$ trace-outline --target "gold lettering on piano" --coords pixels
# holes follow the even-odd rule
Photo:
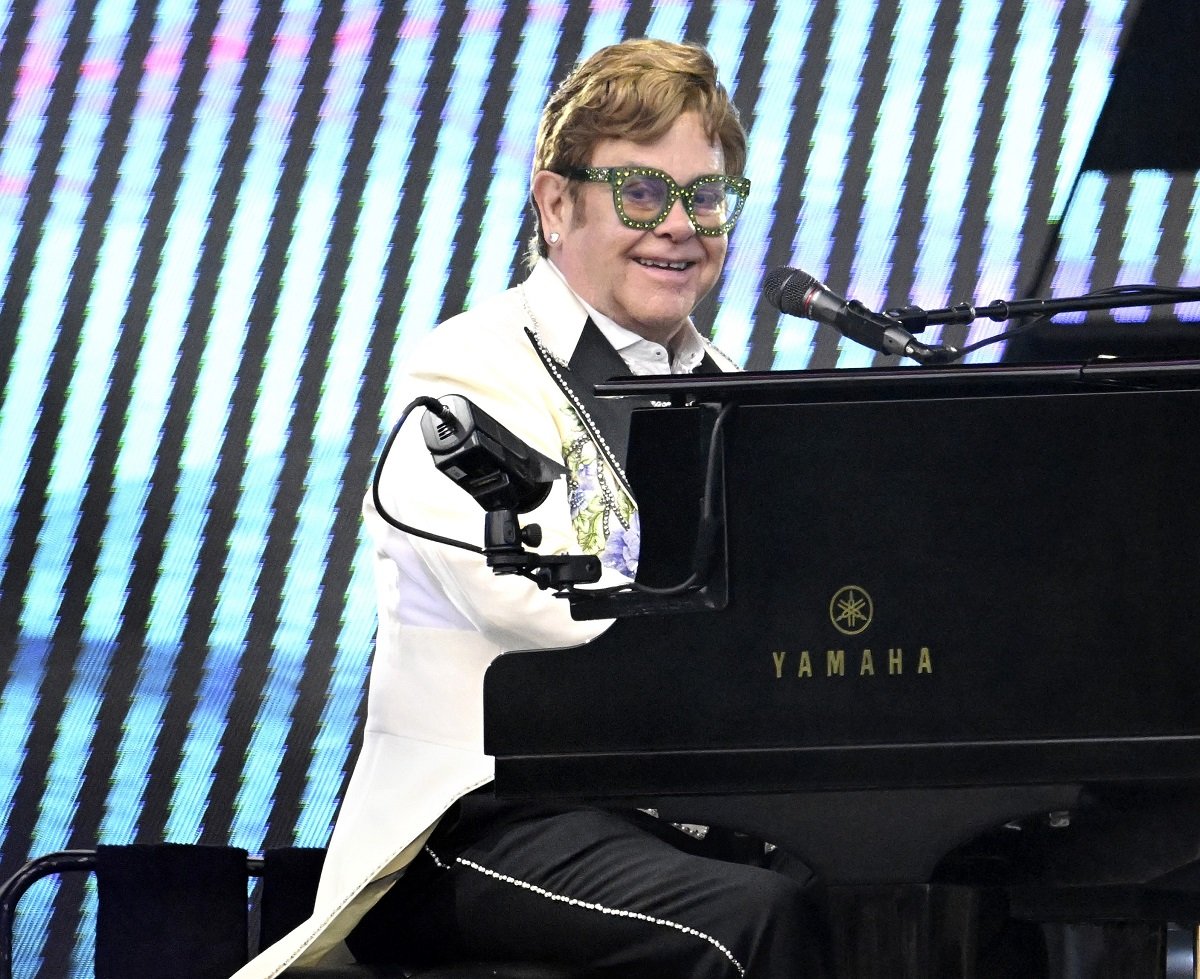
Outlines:
[[[787,650],[774,650],[771,654],[775,679],[783,679],[786,674],[802,679],[814,678],[814,667],[813,658],[809,650],[804,649],[794,659],[796,666],[793,674],[788,667],[793,655]],[[843,677],[847,675],[847,655],[845,649],[827,649],[825,655],[825,677]],[[882,660],[877,663],[875,653],[869,648],[863,648],[858,658],[858,677],[873,677],[884,668]],[[906,656],[903,647],[888,647],[886,661],[886,676],[904,676]],[[933,657],[929,646],[921,646],[916,657],[915,674],[931,675],[933,671]],[[910,655],[908,665],[912,670],[912,659]]]
[[[809,650],[804,650],[799,654],[796,676],[800,678],[811,678],[813,674],[811,656]],[[782,679],[786,659],[788,655],[787,651],[774,651],[772,655],[775,671],[776,679]]]

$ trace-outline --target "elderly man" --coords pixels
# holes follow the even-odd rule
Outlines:
[[[495,576],[479,554],[408,533],[402,525],[458,541],[479,541],[483,511],[435,468],[416,424],[401,429],[364,509],[375,547],[379,624],[364,743],[331,841],[314,918],[242,971],[245,976],[271,976],[291,961],[314,962],[343,937],[358,959],[421,965],[452,957],[534,960],[584,966],[617,976],[795,979],[819,974],[821,955],[802,885],[781,873],[698,854],[690,836],[641,812],[503,802],[489,792],[494,765],[482,750],[482,683],[488,663],[509,649],[570,647],[597,637],[610,623],[572,621],[567,604],[518,576]],[[592,383],[616,375],[735,369],[696,329],[690,313],[717,281],[746,194],[744,132],[707,52],[696,46],[638,39],[602,49],[575,68],[545,105],[535,150],[531,194],[537,220],[530,274],[521,284],[454,317],[432,331],[409,356],[399,401],[462,394],[533,448],[564,465],[569,474],[528,517],[542,527],[541,553],[590,553],[600,557],[608,583],[628,581],[637,570],[638,512],[622,471],[626,417],[591,396]]]

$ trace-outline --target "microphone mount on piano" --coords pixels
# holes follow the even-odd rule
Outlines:
[[[537,546],[541,541],[541,527],[535,523],[520,527],[518,510],[511,508],[499,508],[485,512],[484,537],[484,552],[488,565],[495,574],[520,574],[530,578],[543,589],[561,590],[573,584],[597,582],[602,571],[599,559],[593,555],[544,555],[525,550],[522,545]]]

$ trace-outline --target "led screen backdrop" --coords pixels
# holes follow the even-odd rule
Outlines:
[[[1200,5],[1182,0],[1144,0],[1127,33],[1111,87],[1049,252],[1051,256],[1033,290],[1039,296],[1074,297],[1118,283],[1200,286],[1200,136],[1191,107],[1200,102],[1200,74],[1194,70],[1194,53],[1200,40]],[[1058,315],[1053,323],[1007,345],[1007,358],[1064,360],[1104,352],[1122,355],[1200,357],[1200,302]]]
[[[795,264],[873,307],[1019,296],[1029,289],[1088,147],[1133,6],[1119,0],[850,0],[466,3],[288,0],[0,0],[0,718],[0,877],[37,853],[104,842],[193,841],[247,846],[324,843],[350,757],[371,646],[374,602],[360,554],[358,507],[379,438],[399,406],[389,403],[390,376],[407,343],[477,296],[505,287],[519,270],[530,152],[540,103],[577,57],[629,34],[700,40],[712,48],[750,132],[752,194],[731,248],[728,276],[698,318],[729,354],[750,368],[870,365],[875,356],[805,322],[772,315],[758,300],[764,269]],[[17,975],[86,976],[94,896],[81,882],[44,881],[26,896],[18,926]],[[999,326],[972,326],[974,340]]]

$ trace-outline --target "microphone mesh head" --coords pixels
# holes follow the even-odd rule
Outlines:
[[[764,281],[763,295],[770,304],[778,308],[782,291],[787,280],[796,271],[786,267],[780,267],[769,272]]]
[[[804,271],[788,267],[779,267],[768,273],[764,282],[763,295],[771,305],[784,312],[793,313],[803,307],[804,297],[814,285],[821,285],[816,279]]]

